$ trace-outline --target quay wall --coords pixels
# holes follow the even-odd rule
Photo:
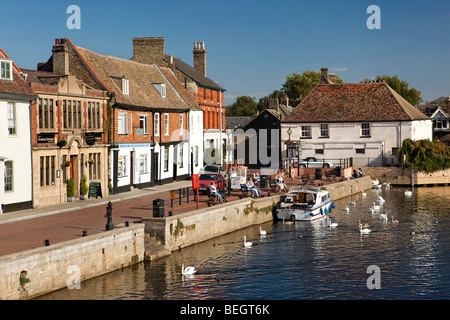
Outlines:
[[[407,186],[415,185],[418,186],[450,185],[450,169],[437,171],[432,173],[421,172],[413,171],[409,168],[393,167],[361,167],[365,175],[369,175],[373,179],[378,179],[380,183],[386,182],[392,185]]]
[[[146,233],[160,241],[164,248],[172,251],[198,243],[229,233],[254,225],[274,220],[272,211],[273,207],[277,205],[280,199],[280,194],[274,194],[273,196],[261,198],[246,198],[231,202],[173,216],[158,218],[143,218]],[[335,200],[372,188],[372,179],[368,176],[357,179],[347,180],[333,184],[324,186],[329,191],[331,196]]]
[[[46,246],[0,257],[0,299],[9,300],[27,299],[66,287],[74,285],[85,280],[99,276],[134,264],[144,260],[144,224],[134,224],[127,227],[122,227],[73,240],[66,241]]]

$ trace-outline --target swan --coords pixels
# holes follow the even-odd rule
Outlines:
[[[376,205],[374,201],[373,204],[373,209],[376,211],[380,210],[381,206],[380,208],[380,205]]]
[[[338,223],[333,223],[335,222],[331,223],[330,224],[330,228],[334,228],[338,226]]]
[[[367,196],[367,194],[368,193],[364,192],[362,194],[363,197]]]
[[[266,235],[267,233],[264,229],[263,231],[260,225],[260,235]]]
[[[377,178],[376,180],[372,180],[372,185],[378,185],[379,184],[379,180]]]
[[[246,240],[246,236],[244,236],[244,247],[248,248],[252,246],[252,242],[247,242]]]
[[[184,268],[184,263],[182,266],[182,274],[185,275],[190,275],[195,274],[197,270],[192,266],[187,266],[189,267]]]
[[[374,210],[373,206],[369,208],[369,213],[374,213],[375,210]]]
[[[347,212],[351,211],[350,210],[347,204],[346,206],[343,210]]]
[[[411,191],[407,190],[409,191],[405,191],[405,196],[412,196],[412,191]]]
[[[377,201],[382,203],[386,201],[385,200],[382,196],[377,196],[376,198],[376,202]]]
[[[382,214],[384,213],[380,214],[380,219],[387,221],[388,219],[387,214]]]
[[[371,232],[371,230],[367,228],[363,228],[363,227],[360,221],[359,222],[359,229],[361,234],[367,234]]]
[[[356,202],[354,201],[352,201],[348,204],[352,205],[356,205]]]
[[[394,220],[394,218],[395,217],[391,216],[391,222],[394,224],[399,223],[399,220]]]

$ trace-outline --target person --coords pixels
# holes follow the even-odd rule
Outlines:
[[[218,192],[214,182],[211,182],[211,185],[209,186],[210,194],[217,197],[219,203],[223,203],[222,193]]]
[[[361,168],[360,167],[357,171],[358,174],[359,172],[359,176],[362,177],[363,176],[363,172]]]
[[[254,197],[256,193],[256,192],[251,186],[248,182],[245,182],[243,185],[247,191],[251,191],[252,197]]]
[[[254,182],[250,180],[249,183],[250,188],[255,191],[255,193],[259,196],[257,197],[261,197],[262,195],[262,193],[260,189],[256,187],[257,186],[253,183]]]
[[[360,176],[358,171],[354,170],[353,171],[353,178],[359,178]]]
[[[283,174],[281,173],[275,180],[277,187],[279,184],[280,188],[280,192],[281,191],[285,189],[287,189],[287,187],[284,182],[283,178]]]

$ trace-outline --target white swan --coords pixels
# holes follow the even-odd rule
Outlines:
[[[338,223],[330,223],[330,228],[334,228],[338,226]]]
[[[362,196],[364,197],[368,195],[367,194],[366,192],[362,192]]]
[[[381,196],[377,196],[375,199],[375,201],[382,203],[386,202],[385,201],[385,199]]]
[[[352,201],[348,204],[352,205],[356,205],[356,202],[354,201]]]
[[[185,275],[190,275],[195,274],[197,270],[192,266],[187,266],[189,267],[184,268],[184,263],[182,266],[182,274]]]
[[[380,219],[386,221],[388,220],[387,214],[382,213],[381,215],[380,213]]]
[[[360,221],[359,222],[359,229],[361,234],[367,234],[371,232],[371,230],[367,228],[363,228],[363,227]]]
[[[347,212],[351,211],[350,210],[347,204],[346,207],[342,210]]]
[[[373,203],[373,208],[376,212],[377,211],[381,209],[380,205],[376,205],[374,201]]]
[[[412,191],[405,191],[405,196],[412,196]]]
[[[248,248],[252,246],[252,242],[247,242],[246,240],[246,236],[244,236],[244,247]]]
[[[264,229],[263,231],[260,225],[260,235],[266,235],[267,233]]]
[[[379,180],[377,178],[376,180],[372,180],[372,185],[378,185],[379,184]]]
[[[375,210],[374,210],[373,206],[369,208],[369,213],[374,213]]]

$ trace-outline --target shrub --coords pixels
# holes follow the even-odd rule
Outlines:
[[[86,175],[84,175],[81,180],[80,183],[80,193],[83,195],[87,195],[88,191],[87,180]]]
[[[72,177],[68,179],[67,186],[67,196],[70,197],[74,197],[75,193],[74,186],[74,180]]]

